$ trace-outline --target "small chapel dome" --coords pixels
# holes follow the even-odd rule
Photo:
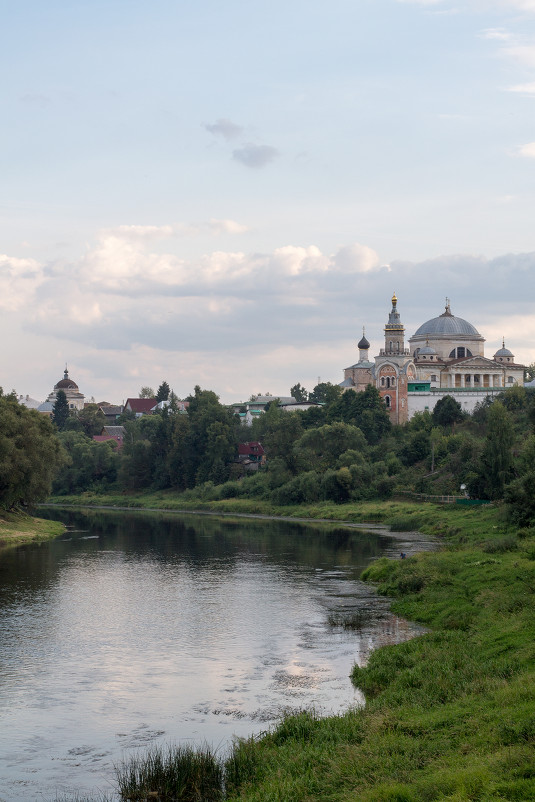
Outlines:
[[[428,344],[425,344],[427,345],[419,349],[418,350],[418,356],[425,355],[429,356],[429,355],[433,356],[437,354],[436,350]]]
[[[514,355],[510,350],[506,348],[504,340],[502,340],[502,347],[494,355],[494,359],[501,361],[510,361],[514,359]]]
[[[363,336],[359,342],[357,347],[361,350],[367,350],[370,348],[370,344],[364,334],[363,335]]]

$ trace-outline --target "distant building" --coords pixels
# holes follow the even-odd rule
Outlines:
[[[477,403],[512,386],[523,385],[524,365],[516,363],[514,356],[502,340],[502,346],[491,359],[484,356],[484,339],[471,323],[452,314],[449,299],[442,314],[427,321],[418,328],[405,347],[405,332],[397,306],[397,296],[392,297],[392,309],[384,329],[385,345],[371,362],[368,356],[370,345],[364,334],[358,345],[360,361],[344,370],[344,379],[340,386],[345,390],[363,391],[369,383],[377,388],[394,423],[405,423],[417,411],[432,410],[439,399],[447,395],[452,395],[466,412],[473,412]]]
[[[104,426],[100,435],[95,435],[92,439],[96,442],[105,442],[113,439],[118,445],[118,449],[122,448],[124,441],[126,430],[121,424],[117,426]]]
[[[264,464],[266,460],[264,448],[260,442],[254,441],[253,442],[239,443],[238,448],[238,461],[248,470],[257,470],[259,466]]]
[[[63,378],[56,383],[52,391],[47,398],[45,402],[38,407],[38,411],[48,414],[51,414],[59,389],[64,391],[67,401],[70,410],[82,410],[84,406],[84,401],[85,397],[79,390],[78,386],[73,380],[69,378],[68,370],[66,365]]]
[[[128,398],[124,406],[124,412],[133,412],[138,417],[148,414],[152,414],[158,404],[157,400],[154,398]]]
[[[30,409],[38,409],[40,405],[40,402],[32,398],[28,395],[18,395],[17,398],[18,403]]]

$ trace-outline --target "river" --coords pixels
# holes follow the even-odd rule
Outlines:
[[[0,802],[44,802],[97,790],[107,794],[113,789],[114,765],[134,751],[156,743],[208,743],[224,751],[235,736],[258,734],[273,725],[284,711],[313,707],[322,714],[337,713],[364,701],[347,678],[354,662],[363,664],[375,646],[403,641],[419,630],[388,612],[388,603],[358,579],[364,567],[383,553],[395,558],[429,546],[417,537],[395,540],[383,533],[325,525],[189,515],[60,510],[51,508],[45,515],[66,522],[67,533],[54,541],[8,549],[0,553]],[[340,624],[358,611],[360,629],[348,629]]]

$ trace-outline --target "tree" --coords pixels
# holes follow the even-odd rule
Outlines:
[[[69,407],[65,392],[62,390],[58,390],[55,401],[53,406],[52,419],[58,430],[58,431],[62,431],[64,428],[70,413]]]
[[[89,437],[100,434],[103,428],[106,424],[106,416],[96,404],[91,403],[86,405],[83,409],[78,412],[77,418],[85,435]]]
[[[302,387],[300,383],[297,384],[290,388],[290,395],[298,402],[306,402],[308,399],[308,393],[306,389]]]
[[[495,401],[489,409],[487,421],[487,433],[481,463],[481,475],[484,485],[484,493],[487,498],[494,499],[503,498],[505,485],[513,478],[512,468],[513,464],[512,447],[514,439],[513,427],[510,414],[507,410],[499,401]]]
[[[342,388],[329,382],[321,382],[315,386],[313,390],[309,395],[309,401],[316,403],[320,403],[327,404],[331,403],[341,396],[342,392]]]
[[[444,395],[436,404],[432,412],[433,424],[441,426],[448,426],[452,425],[456,422],[460,422],[464,416],[461,405],[450,395]]]
[[[341,455],[350,450],[361,453],[366,451],[367,445],[363,433],[357,427],[340,422],[336,422],[330,425],[325,425],[315,429],[307,429],[295,444],[295,450],[301,455],[303,463],[310,468],[325,470],[329,468],[334,468]]]
[[[524,373],[524,379],[527,383],[535,379],[535,361],[525,368]]]
[[[148,386],[144,386],[140,389],[139,394],[139,398],[154,398],[155,396],[154,390],[150,387]]]
[[[4,397],[0,389],[0,506],[6,510],[14,507],[32,505],[44,500],[49,495],[52,481],[65,456],[50,421],[44,416],[19,404],[13,395]]]
[[[358,393],[353,390],[347,390],[327,408],[327,418],[330,423],[338,420],[355,426],[362,430],[369,444],[377,444],[383,435],[391,430],[391,423],[384,403],[381,398],[377,389],[370,384],[363,391]]]
[[[116,479],[119,460],[116,442],[112,440],[100,443],[95,442],[83,433],[75,431],[63,431],[57,437],[69,457],[60,470],[53,484],[54,493],[62,494],[79,493],[91,488],[95,490],[108,488]]]
[[[158,402],[165,401],[169,400],[170,393],[170,389],[169,384],[164,380],[160,385],[157,392],[155,397]]]

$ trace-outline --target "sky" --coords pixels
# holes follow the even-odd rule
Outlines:
[[[524,365],[535,362],[535,0],[248,0],[151,0],[22,0],[2,6],[0,169],[0,332],[3,341],[0,386],[43,401],[66,368],[88,399],[118,403],[166,380],[181,399],[197,385],[216,392],[224,403],[245,400],[255,393],[286,395],[297,381],[310,391],[318,381],[341,382],[344,368],[356,362],[363,327],[375,353],[380,349],[394,291],[408,338],[425,321],[442,313],[448,296],[453,313],[477,326],[489,357],[504,343]]]

